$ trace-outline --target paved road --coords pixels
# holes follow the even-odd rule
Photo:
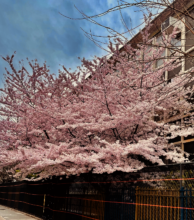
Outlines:
[[[4,206],[1,206],[0,204],[0,220],[35,220],[39,218],[34,218],[30,216],[24,214],[16,210],[10,209]]]

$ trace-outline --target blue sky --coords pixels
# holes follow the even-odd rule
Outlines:
[[[27,65],[26,56],[31,60],[37,59],[41,65],[45,60],[50,67],[50,71],[57,74],[60,67],[59,64],[64,65],[68,68],[74,69],[81,64],[81,63],[78,57],[90,59],[94,56],[101,56],[106,54],[103,50],[99,48],[91,41],[86,37],[80,27],[87,31],[91,31],[96,34],[101,35],[106,34],[104,29],[97,26],[85,20],[70,20],[59,14],[59,12],[67,16],[76,18],[81,16],[79,12],[74,8],[74,4],[81,10],[88,15],[94,15],[100,13],[117,4],[117,0],[32,0],[0,0],[0,55],[4,57],[8,55],[11,56],[16,50],[16,54],[14,60],[14,65],[19,68],[18,62],[23,59],[26,67]],[[124,30],[118,11],[97,19],[97,21],[107,26],[113,27],[120,32]],[[128,26],[130,27],[130,18],[132,19],[132,23],[134,26],[140,22],[140,13],[134,12],[135,8],[132,8],[123,10],[123,16]],[[5,73],[5,67],[9,68],[8,65],[0,56],[0,87],[3,87],[3,73]]]

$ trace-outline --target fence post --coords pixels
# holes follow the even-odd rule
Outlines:
[[[138,220],[138,211],[140,210],[139,207],[139,203],[138,205],[139,201],[139,187],[136,187],[136,199],[135,212],[135,220]]]
[[[182,186],[182,164],[180,164],[180,180],[181,178],[180,183],[180,189]]]
[[[46,195],[47,194],[44,194],[43,201],[43,213],[44,215],[45,207]]]
[[[186,202],[185,207],[188,208],[188,196],[187,191],[189,190],[185,189],[184,191],[186,192],[186,195],[184,195],[186,200],[185,202],[185,204]],[[187,220],[188,213],[188,209],[185,210],[185,216]]]
[[[190,187],[190,208],[193,208],[192,207],[192,189]],[[192,220],[192,210],[190,209],[190,220]]]
[[[180,192],[180,206],[181,204],[180,211],[180,220],[184,220],[184,208],[183,210],[184,204],[184,187],[181,187]]]
[[[124,200],[124,189],[122,189],[122,195],[121,200],[122,198],[121,209],[121,220],[123,220],[123,216],[124,208],[124,202],[123,204]]]

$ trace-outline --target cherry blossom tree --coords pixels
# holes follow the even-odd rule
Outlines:
[[[50,74],[45,62],[41,67],[37,61],[29,62],[31,73],[23,66],[17,71],[13,65],[14,55],[2,58],[10,64],[11,72],[6,68],[4,88],[0,89],[1,93],[0,100],[0,115],[3,119],[0,123],[0,169],[11,166],[10,170],[15,178],[25,179],[29,174],[35,173],[40,176],[36,180],[54,175],[77,175],[88,172],[99,173],[111,173],[115,171],[132,172],[149,165],[164,164],[164,158],[176,162],[182,162],[185,158],[182,151],[172,145],[168,145],[166,136],[170,133],[175,136],[180,132],[180,126],[167,124],[162,119],[163,115],[176,110],[185,114],[192,108],[192,104],[187,101],[188,95],[193,93],[193,88],[184,86],[194,79],[190,73],[179,73],[169,84],[163,77],[164,71],[171,71],[180,65],[180,59],[173,57],[163,61],[163,65],[159,68],[155,67],[156,61],[160,59],[164,49],[164,45],[169,45],[176,36],[176,28],[170,36],[163,34],[163,40],[159,49],[150,43],[148,31],[149,25],[142,35],[143,43],[134,48],[120,39],[116,39],[116,47],[110,42],[109,47],[113,56],[109,59],[96,57],[93,61],[82,59],[82,65],[76,72],[70,72],[63,66],[58,75]],[[125,51],[120,54],[119,50],[119,44],[124,46]],[[159,122],[153,121],[156,115],[161,118]]]

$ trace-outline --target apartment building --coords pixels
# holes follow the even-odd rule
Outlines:
[[[162,32],[171,33],[176,25],[178,33],[175,40],[173,38],[172,48],[166,48],[161,56],[161,59],[157,60],[155,67],[157,68],[162,66],[164,59],[168,59],[171,55],[175,49],[181,50],[180,58],[180,65],[175,69],[171,71],[164,73],[164,77],[167,82],[172,81],[174,76],[182,70],[184,72],[188,72],[194,65],[194,0],[175,0],[171,5],[151,21],[152,25],[149,31],[150,33],[150,39],[154,39],[152,41],[153,46],[155,42],[159,43],[162,39]],[[191,160],[194,159],[194,136],[190,135],[186,137],[180,136],[173,139],[169,140],[169,143],[172,143],[179,147],[185,151],[191,154],[189,159]],[[163,112],[161,113],[159,118],[154,118],[154,120],[159,121],[171,123],[178,123],[185,126],[185,120],[190,116],[188,115],[180,116],[179,112],[175,113],[171,115],[167,115]],[[137,44],[142,42],[142,37],[140,31],[127,43],[131,44],[133,47],[137,47]],[[194,85],[194,81],[188,84],[188,86]],[[125,49],[121,47],[120,52],[121,52]],[[190,112],[194,111],[192,108]]]

